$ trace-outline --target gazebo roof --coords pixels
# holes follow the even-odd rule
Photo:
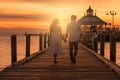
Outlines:
[[[78,20],[79,23],[85,25],[97,25],[102,24],[103,25],[107,25],[107,23],[99,18],[99,17],[91,15],[86,15],[88,16],[83,16],[82,18]]]
[[[98,17],[97,18],[96,13],[95,11],[95,15],[93,15],[93,11],[89,5],[89,9],[86,10],[86,14],[88,15],[82,17],[82,18],[78,20],[79,23],[83,25],[99,25],[99,24],[103,25],[107,25],[107,23]]]

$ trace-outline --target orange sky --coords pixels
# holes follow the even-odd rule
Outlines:
[[[120,0],[0,0],[0,27],[10,28],[13,27],[27,27],[41,28],[48,29],[53,19],[58,18],[60,21],[60,26],[63,28],[65,28],[67,24],[70,20],[70,15],[74,14],[77,15],[78,19],[80,19],[84,14],[90,5],[92,8],[92,9],[97,11],[97,16],[104,20],[105,21],[109,23],[111,22],[112,18],[112,16],[110,15],[106,15],[106,12],[109,11],[113,10],[118,13],[115,16],[115,25],[120,25],[119,20],[120,22],[120,9],[119,4],[120,6]]]

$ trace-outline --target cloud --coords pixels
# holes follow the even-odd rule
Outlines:
[[[46,15],[29,15],[31,14],[26,15],[14,14],[16,15],[10,14],[0,14],[0,19],[24,19],[35,20],[39,20],[37,19],[42,20],[46,20],[50,18],[51,17],[49,17]]]
[[[1,2],[6,2],[10,1],[15,2],[49,2],[47,3],[52,2],[64,2],[68,1],[66,2],[71,1],[73,0],[1,0]]]
[[[73,4],[71,5],[76,4],[80,4],[80,2],[85,2],[81,0],[10,0],[10,2],[16,2],[20,3],[18,2],[22,3],[20,2],[25,3],[30,3],[35,4],[33,3],[41,4],[45,4],[54,5],[52,6],[57,5],[69,5]],[[9,2],[9,0],[3,0],[1,1],[0,2]]]

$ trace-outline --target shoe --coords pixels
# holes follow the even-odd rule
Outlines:
[[[54,64],[57,64],[57,61],[55,59]]]
[[[76,63],[76,59],[74,57],[74,63]]]
[[[71,63],[74,63],[74,61],[71,61]]]
[[[74,64],[76,63],[76,59],[74,57],[72,61],[70,62]]]
[[[76,63],[76,60],[74,58],[71,62],[72,64]]]

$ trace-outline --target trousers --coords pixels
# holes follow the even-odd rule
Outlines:
[[[78,41],[72,42],[73,41],[69,41],[69,50],[71,62],[73,62],[77,55],[78,51]]]

